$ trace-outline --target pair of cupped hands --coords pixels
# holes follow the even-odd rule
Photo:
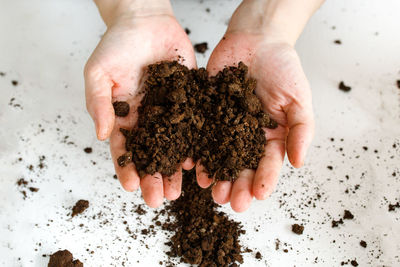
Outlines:
[[[230,203],[233,211],[242,212],[249,208],[254,197],[259,200],[265,200],[275,189],[286,152],[291,163],[295,168],[303,165],[307,149],[312,141],[314,130],[314,125],[310,87],[297,54],[291,44],[283,40],[256,30],[248,30],[243,27],[235,27],[239,22],[231,23],[227,31],[210,56],[207,67],[210,75],[214,75],[225,67],[234,65],[241,61],[249,66],[249,75],[257,80],[256,94],[260,98],[263,108],[280,125],[275,130],[265,129],[267,144],[265,148],[265,154],[259,163],[257,170],[243,170],[235,182],[221,181],[214,183],[208,176],[203,167],[187,158],[171,177],[164,177],[158,173],[140,178],[133,163],[121,168],[117,163],[117,158],[125,152],[125,139],[119,128],[131,129],[137,124],[138,118],[137,108],[140,104],[138,93],[142,85],[147,65],[166,60],[177,60],[179,56],[183,58],[181,62],[189,68],[197,68],[193,46],[184,30],[172,14],[156,14],[145,16],[124,17],[109,24],[106,32],[85,66],[85,80],[87,108],[95,123],[96,133],[99,140],[110,139],[110,147],[116,173],[124,189],[128,191],[137,190],[140,185],[143,198],[149,207],[159,207],[165,198],[172,201],[181,195],[182,169],[188,170],[195,167],[198,185],[205,188],[213,184],[212,195],[215,201],[220,204]],[[131,110],[128,116],[123,118],[114,116],[113,101],[126,101],[130,104]]]

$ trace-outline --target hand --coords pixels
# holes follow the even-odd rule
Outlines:
[[[126,14],[126,10],[117,20],[105,19],[109,26],[108,29],[88,61],[85,68],[85,78],[87,109],[94,120],[98,139],[104,140],[110,137],[110,147],[116,173],[124,189],[128,191],[135,191],[140,185],[145,202],[151,207],[156,207],[162,204],[164,195],[169,200],[175,199],[180,196],[182,173],[181,167],[171,178],[162,178],[161,174],[147,175],[141,180],[134,165],[130,164],[122,168],[117,163],[117,158],[126,152],[125,147],[125,139],[118,129],[122,128],[131,129],[137,124],[137,114],[136,110],[141,100],[137,93],[142,84],[142,80],[146,65],[164,60],[177,60],[179,55],[184,58],[183,64],[190,68],[196,67],[196,63],[193,48],[185,32],[180,26],[168,8],[166,12],[137,15],[134,11],[132,16]],[[123,118],[115,117],[112,102],[125,101],[129,103],[131,110],[128,116]],[[182,165],[186,169],[191,169],[194,164],[188,160]]]
[[[218,181],[211,191],[215,201],[220,204],[230,202],[232,209],[238,212],[245,211],[251,204],[253,197],[260,200],[266,199],[273,191],[277,183],[280,170],[282,166],[286,150],[291,164],[295,167],[301,167],[304,162],[306,151],[312,141],[314,128],[311,94],[309,85],[296,52],[290,44],[265,37],[264,35],[245,31],[228,31],[217,46],[210,57],[207,67],[211,75],[214,75],[225,66],[230,66],[242,61],[249,67],[249,75],[257,80],[256,93],[261,101],[264,111],[270,113],[272,118],[277,121],[279,125],[277,129],[265,129],[267,141],[264,157],[260,160],[257,170],[243,170],[233,184],[228,181]],[[197,165],[196,169],[198,184],[203,187],[208,187],[212,181],[204,171],[203,166]]]

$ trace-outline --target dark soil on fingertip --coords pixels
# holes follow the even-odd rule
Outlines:
[[[203,68],[190,70],[177,62],[173,61],[149,65],[147,72],[148,76],[144,86],[145,95],[138,110],[139,116],[137,127],[131,130],[120,129],[126,138],[126,147],[127,153],[118,157],[118,164],[123,167],[133,161],[140,177],[158,172],[167,177],[175,173],[179,165],[187,158],[201,161],[209,175],[217,180],[235,180],[242,169],[256,169],[259,161],[263,155],[266,142],[264,128],[276,128],[278,124],[262,111],[261,104],[254,92],[256,85],[256,80],[247,77],[248,69],[246,65],[240,62],[237,67],[226,67],[214,77],[209,77],[207,71]]]

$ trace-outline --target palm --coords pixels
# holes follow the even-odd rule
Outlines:
[[[266,135],[268,140],[265,155],[261,160],[257,170],[244,170],[234,184],[227,182],[218,182],[213,189],[213,196],[216,201],[222,204],[230,201],[233,209],[237,211],[243,211],[248,208],[254,195],[258,199],[264,199],[272,192],[275,187],[284,156],[286,143],[290,161],[296,167],[302,166],[305,148],[311,140],[308,128],[304,129],[306,121],[301,122],[305,117],[303,113],[307,113],[312,127],[311,95],[308,84],[297,55],[293,48],[287,45],[275,43],[267,43],[258,36],[246,33],[228,33],[215,49],[210,59],[207,67],[211,74],[215,74],[225,66],[233,65],[241,61],[249,66],[249,75],[258,81],[256,92],[260,99],[265,110],[280,124],[276,130],[266,130]],[[208,186],[211,182],[198,166],[198,181],[201,186]],[[306,129],[308,133],[304,134]]]
[[[137,114],[136,110],[141,100],[138,92],[142,82],[146,65],[164,60],[177,60],[179,56],[185,60],[181,62],[190,68],[196,67],[196,63],[193,48],[185,32],[171,15],[158,16],[138,18],[134,22],[117,24],[113,26],[107,31],[86,65],[85,74],[87,88],[94,88],[94,90],[87,90],[88,110],[94,118],[101,118],[102,126],[95,128],[106,129],[104,134],[98,132],[99,139],[106,139],[111,133],[110,140],[111,152],[118,177],[126,190],[132,191],[141,186],[144,199],[151,206],[158,206],[162,201],[164,195],[171,200],[180,195],[181,171],[168,180],[159,178],[160,174],[150,175],[140,179],[134,166],[130,164],[122,169],[116,162],[116,159],[126,152],[124,138],[119,130],[121,127],[130,129],[137,124]],[[131,111],[127,117],[115,119],[110,97],[115,101],[127,101],[130,105]]]

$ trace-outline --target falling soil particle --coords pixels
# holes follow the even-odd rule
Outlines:
[[[201,43],[195,44],[194,47],[195,51],[199,53],[205,53],[208,48],[208,44],[207,42],[203,42]]]

